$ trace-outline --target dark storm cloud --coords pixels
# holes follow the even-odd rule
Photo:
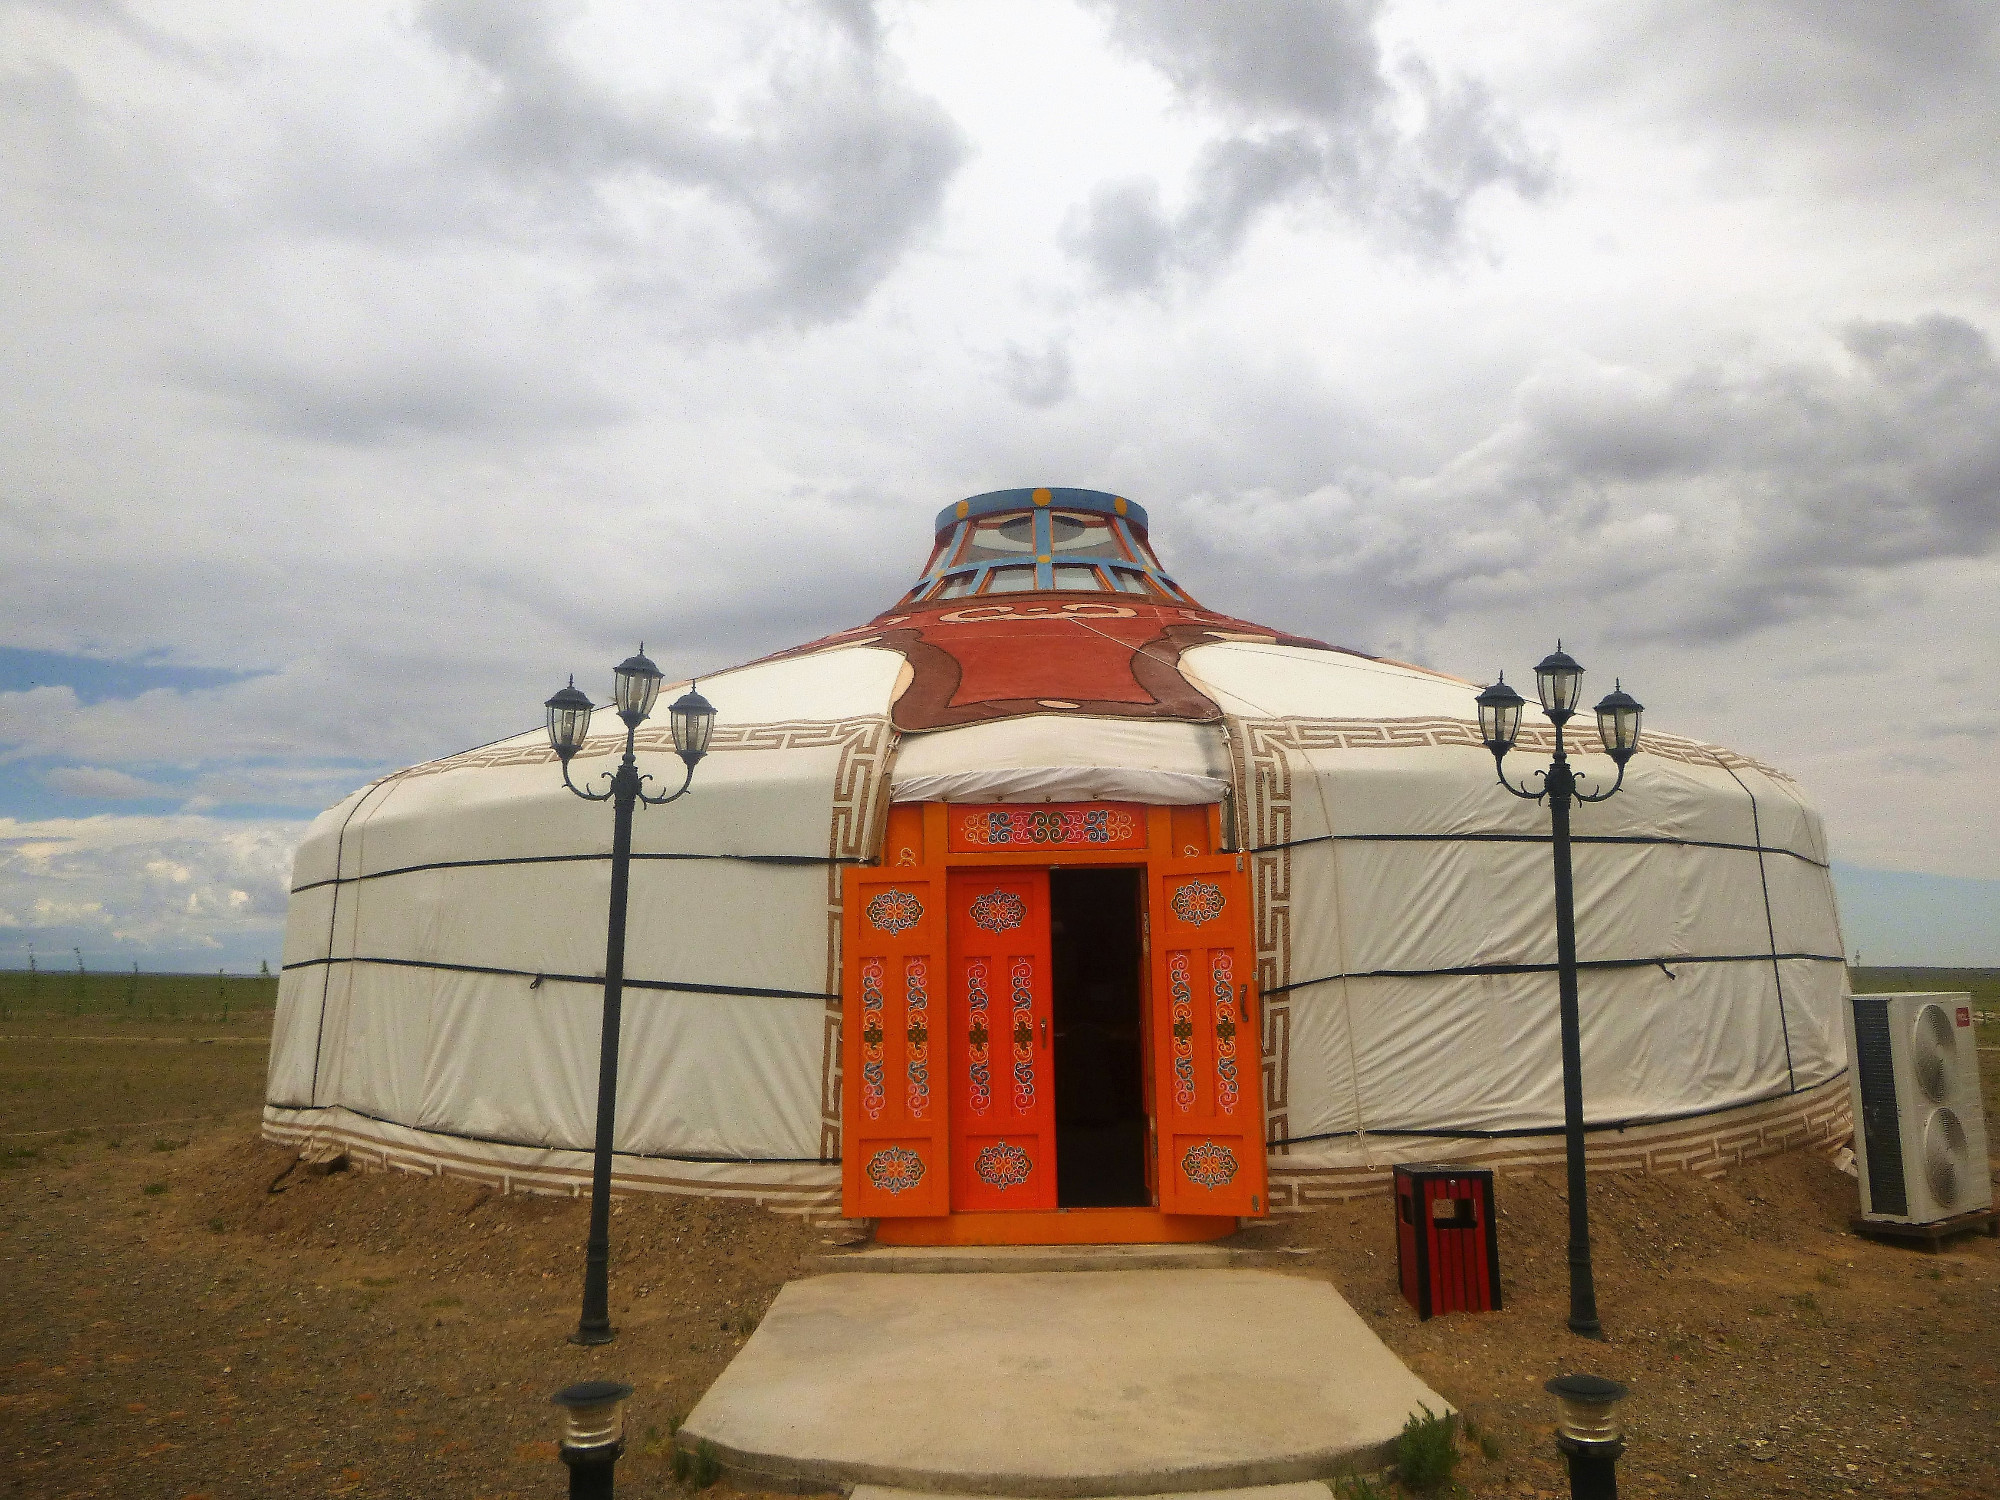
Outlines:
[[[1987,0],[1935,0],[1919,9],[1854,0],[1746,0],[1727,6],[1691,6],[1665,0],[1608,9],[1573,65],[1571,86],[1577,94],[1661,105],[1670,125],[1709,139],[1721,163],[1756,177],[1772,168],[1772,151],[1810,158],[1821,174],[1849,182],[1889,183],[1906,175],[1990,183],[2000,168],[1992,143],[2000,134],[2000,9]]]
[[[1355,620],[1400,613],[1434,621],[1495,606],[1514,607],[1585,577],[1594,596],[1619,599],[1617,635],[1721,643],[1803,616],[1871,612],[1903,569],[1942,560],[1985,557],[2000,549],[2000,372],[1985,334],[1958,317],[1932,315],[1905,322],[1854,322],[1840,331],[1836,358],[1696,370],[1666,383],[1599,367],[1546,369],[1521,387],[1509,422],[1425,476],[1356,475],[1291,501],[1269,491],[1203,502],[1210,524],[1189,529],[1215,557],[1308,580],[1336,580]],[[1309,555],[1283,551],[1286,535],[1321,538]]]
[[[558,219],[589,219],[600,232],[614,232],[615,215],[603,212],[607,192],[629,193],[634,184],[695,191],[746,227],[767,268],[762,282],[738,292],[738,309],[756,317],[818,321],[845,316],[861,303],[938,214],[944,191],[968,149],[959,131],[939,105],[909,89],[879,52],[880,34],[871,7],[830,3],[822,9],[839,44],[776,57],[764,87],[730,118],[717,119],[712,99],[685,92],[633,97],[592,76],[563,46],[564,16],[536,6],[495,6],[482,0],[434,0],[420,12],[420,26],[441,48],[475,65],[483,76],[477,117],[461,141],[462,159],[535,209]]]
[[[1191,6],[1172,0],[1097,0],[1117,45],[1162,71],[1184,100],[1220,117],[1229,128],[1200,149],[1181,209],[1169,212],[1151,178],[1102,183],[1065,223],[1065,246],[1107,291],[1157,287],[1172,270],[1209,273],[1232,258],[1261,215],[1286,204],[1328,203],[1386,242],[1425,255],[1449,254],[1464,242],[1466,211],[1479,192],[1500,186],[1534,198],[1551,184],[1550,167],[1476,81],[1442,80],[1422,60],[1387,61],[1374,35],[1377,0],[1271,0],[1244,7]]]
[[[340,42],[368,57],[367,77],[339,82],[308,44],[299,55],[237,39],[213,55],[104,1],[30,10],[15,65],[0,71],[0,117],[12,147],[0,163],[29,229],[14,304],[63,327],[63,358],[97,348],[58,307],[70,293],[62,269],[77,253],[121,283],[118,298],[82,307],[82,316],[145,332],[114,359],[227,400],[265,433],[371,445],[409,436],[552,432],[611,423],[632,411],[616,346],[636,353],[841,321],[854,313],[931,227],[968,146],[942,107],[910,86],[867,5],[838,2],[753,14],[722,7],[705,14],[711,56],[674,53],[636,84],[612,81],[587,53],[589,15],[574,9],[439,2],[419,10],[414,27],[363,16]]]
[[[1073,393],[1073,366],[1068,350],[1061,341],[1052,341],[1038,351],[1011,344],[1005,350],[1001,366],[1001,382],[1010,397],[1024,406],[1037,409],[1051,407],[1067,399]]]

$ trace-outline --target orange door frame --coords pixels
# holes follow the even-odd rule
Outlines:
[[[1064,845],[993,849],[971,848],[952,838],[952,818],[964,818],[972,809],[935,802],[891,806],[879,874],[902,867],[913,877],[936,876],[936,890],[945,889],[947,872],[984,869],[1122,866],[1145,870],[1148,912],[1141,977],[1143,1050],[1149,1111],[1153,1109],[1153,989],[1150,910],[1159,872],[1167,861],[1217,853],[1222,847],[1220,805],[1172,807],[1107,804],[1128,813],[1144,832],[1144,847],[1135,847],[1136,840],[1113,840],[1125,846],[1100,849]],[[1238,1228],[1234,1215],[1166,1213],[1156,1208],[1062,1209],[1035,1212],[953,1211],[939,1216],[879,1217],[876,1232],[880,1243],[901,1245],[1192,1242],[1221,1238]],[[1261,1072],[1254,1049],[1247,1060],[1250,1086],[1245,1089],[1261,1122]],[[1148,1171],[1156,1205],[1159,1200],[1157,1140],[1150,1131]],[[1045,810],[1028,804],[1010,806],[1006,811],[1031,813]],[[940,1046],[932,1054],[948,1065],[949,1050]]]

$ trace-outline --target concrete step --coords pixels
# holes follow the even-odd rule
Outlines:
[[[975,1275],[821,1275],[788,1284],[745,1346],[683,1424],[685,1439],[708,1442],[741,1488],[795,1490],[874,1485],[941,1496],[1020,1497],[1024,1500],[1159,1496],[1251,1489],[1275,1500],[1272,1488],[1387,1467],[1402,1423],[1422,1405],[1441,1415],[1451,1409],[1388,1350],[1327,1282],[1260,1269],[1109,1271],[1091,1276],[1040,1272]]]
[[[1261,1248],[1241,1245],[1158,1244],[899,1247],[871,1246],[833,1251],[807,1257],[806,1269],[824,1273],[920,1273],[925,1274],[1251,1268],[1279,1268],[1306,1264],[1318,1251],[1280,1247]]]
[[[1331,1488],[1322,1481],[1303,1482],[1221,1490],[1183,1492],[1170,1496],[1160,1495],[1137,1497],[1093,1497],[1093,1500],[1333,1500]],[[854,1487],[847,1500],[957,1500],[934,1492],[921,1492],[863,1483]],[[1014,1500],[1014,1497],[993,1497],[993,1500]]]

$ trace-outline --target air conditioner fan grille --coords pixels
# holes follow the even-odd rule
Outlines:
[[[1934,1199],[1940,1207],[1950,1209],[1958,1203],[1960,1184],[1967,1170],[1968,1138],[1963,1125],[1954,1111],[1946,1106],[1932,1111],[1925,1128],[1923,1154],[1926,1179]]]
[[[1925,1004],[1917,1013],[1912,1031],[1911,1062],[1921,1091],[1930,1103],[1943,1104],[1947,1100],[1950,1081],[1950,1065],[1955,1060],[1956,1042],[1951,1018],[1941,1005]]]

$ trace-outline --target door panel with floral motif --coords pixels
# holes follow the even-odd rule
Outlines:
[[[1039,868],[952,872],[947,878],[950,1014],[952,1208],[957,1211],[1048,1210],[1056,1208],[1055,1123],[1050,1025],[1051,1002],[1048,874]]]
[[[942,1054],[936,1030],[945,1010],[941,985],[946,927],[941,881],[930,871],[870,868],[846,872],[843,920],[843,1213],[851,1217],[935,1216],[949,1212],[948,1103],[936,1059]]]
[[[1250,894],[1239,855],[1168,860],[1153,866],[1150,908],[1154,1063],[1153,1072],[1159,1208],[1168,1213],[1256,1216],[1267,1212],[1266,1175]]]

